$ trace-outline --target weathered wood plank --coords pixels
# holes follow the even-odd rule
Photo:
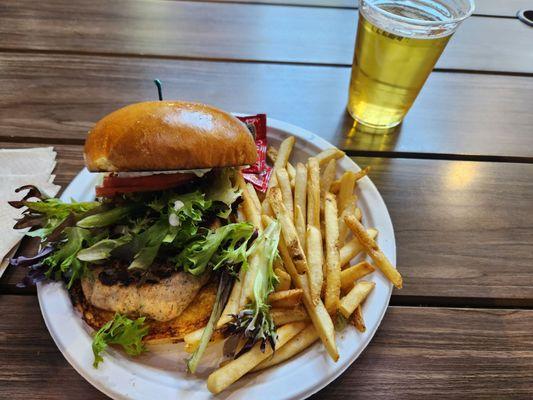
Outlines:
[[[476,0],[474,15],[502,16],[509,17],[514,17],[518,10],[525,9],[531,6],[530,0]],[[196,1],[223,2],[253,4],[271,4],[291,6],[328,7],[339,7],[356,9],[358,6],[358,0],[193,0]]]
[[[314,397],[322,399],[348,398],[352,399],[377,398],[381,399],[426,398],[431,397],[485,399],[504,398],[527,398],[533,395],[531,384],[533,377],[533,340],[531,334],[533,311],[523,310],[450,309],[390,307],[374,339],[357,361],[338,379]],[[43,323],[35,296],[4,296],[0,305],[0,351],[0,397],[14,399],[38,399],[105,398],[70,367],[55,346]]]
[[[357,10],[343,9],[288,7],[223,3],[155,1],[146,2],[125,0],[110,2],[100,0],[89,2],[57,0],[38,3],[28,0],[0,4],[0,32],[2,36],[1,48],[98,53],[108,53],[181,57],[215,58],[280,62],[351,65],[357,17]],[[437,65],[440,68],[533,73],[533,52],[525,51],[533,40],[533,30],[516,19],[473,17],[466,21],[453,38]]]
[[[353,122],[345,110],[350,70],[345,68],[164,60],[144,60],[136,58],[125,58],[28,54],[0,54],[2,77],[0,88],[0,137],[34,141],[82,143],[86,133],[98,119],[117,108],[133,102],[157,99],[152,79],[163,79],[165,98],[190,100],[211,103],[223,109],[248,113],[266,112],[269,116],[292,123],[313,131],[341,148],[362,151],[454,154],[468,156],[526,157],[533,159],[532,109],[533,78],[451,73],[433,73],[402,126],[399,134],[382,136],[359,133],[353,136],[348,133]]]
[[[459,299],[466,304],[520,306],[533,306],[533,252],[533,217],[531,202],[533,195],[533,164],[519,164],[400,159],[361,158],[354,159],[362,166],[370,165],[372,169],[371,177],[383,196],[394,224],[399,268],[404,276],[404,288],[393,293],[393,302],[401,304],[405,302],[449,303]],[[57,170],[57,182],[64,185],[83,167],[81,146],[56,146],[59,156],[59,166]],[[20,292],[14,286],[24,276],[24,270],[8,270],[0,282],[0,292]]]

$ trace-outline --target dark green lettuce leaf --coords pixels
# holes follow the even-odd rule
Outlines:
[[[66,288],[70,288],[74,281],[82,276],[86,267],[85,263],[78,259],[77,255],[85,243],[89,242],[92,236],[89,230],[77,227],[70,227],[65,229],[67,239],[62,244],[58,246],[58,250],[54,252],[43,261],[43,264],[49,267],[47,274],[48,277],[53,277],[60,280],[61,274],[65,274],[70,279]]]
[[[133,261],[128,268],[131,269],[147,269],[153,263],[161,245],[167,234],[169,229],[169,225],[167,219],[161,219],[141,234],[139,235],[138,240],[141,247],[134,257]]]
[[[109,226],[115,224],[129,215],[137,208],[135,205],[127,205],[129,206],[116,207],[110,210],[105,211],[88,216],[78,221],[77,226],[83,228],[100,228]]]
[[[82,261],[89,262],[93,262],[108,259],[114,249],[131,241],[132,239],[131,235],[126,235],[116,239],[104,239],[95,243],[91,246],[87,248],[80,250],[77,254],[77,258]]]

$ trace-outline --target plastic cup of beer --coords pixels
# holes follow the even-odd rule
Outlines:
[[[361,124],[374,128],[390,128],[400,124],[413,103],[452,35],[462,21],[472,14],[474,7],[473,1],[469,0],[359,0],[359,18],[347,109],[351,116]]]

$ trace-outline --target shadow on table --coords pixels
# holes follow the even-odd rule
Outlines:
[[[357,151],[380,152],[385,152],[394,151],[396,144],[401,133],[401,124],[397,127],[386,129],[380,129],[367,127],[355,121],[346,113],[341,118],[337,130],[337,136],[335,141],[338,147],[344,150]]]

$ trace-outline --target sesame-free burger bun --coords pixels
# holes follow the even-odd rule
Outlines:
[[[99,121],[89,133],[85,143],[84,154],[86,164],[89,170],[95,172],[146,171],[181,170],[251,165],[256,161],[257,153],[253,138],[246,126],[234,116],[211,106],[198,103],[175,101],[152,101],[132,104],[115,111]]]

